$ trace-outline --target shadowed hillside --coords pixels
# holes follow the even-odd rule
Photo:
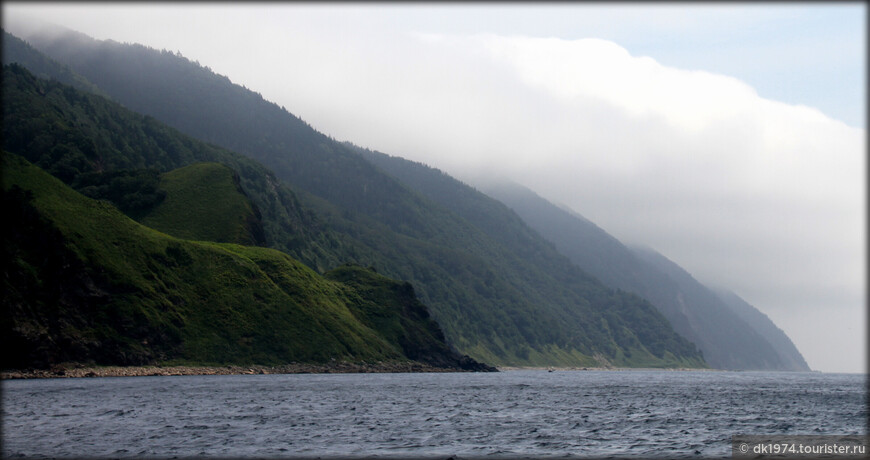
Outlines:
[[[481,366],[447,348],[437,324],[428,319],[427,309],[414,298],[411,287],[369,272],[345,285],[337,274],[331,282],[281,252],[265,248],[178,239],[156,232],[133,221],[106,202],[88,199],[16,155],[3,154],[2,211],[4,221],[18,223],[15,227],[4,226],[2,306],[3,368],[43,367],[64,362],[131,365],[162,363],[231,364],[282,364],[290,362],[323,362],[334,359],[381,361],[405,361],[409,359],[448,368],[473,368]],[[388,329],[372,319],[374,314],[393,322]],[[371,293],[377,291],[380,309],[373,314]]]

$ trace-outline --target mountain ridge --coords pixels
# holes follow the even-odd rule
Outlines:
[[[765,314],[747,302],[735,293],[727,289],[711,287],[710,289],[727,305],[758,333],[767,339],[776,350],[789,370],[810,371],[809,366],[802,355],[787,334],[780,328]]]
[[[655,317],[658,313],[643,309],[642,300],[611,293],[591,277],[585,276],[568,290],[550,275],[539,271],[537,277],[549,284],[537,285],[528,282],[511,252],[463,219],[416,194],[405,185],[378,170],[355,152],[319,133],[290,113],[192,62],[171,53],[112,42],[99,42],[76,35],[42,44],[39,37],[25,37],[29,42],[83,75],[126,106],[165,121],[211,143],[240,150],[265,163],[292,186],[298,197],[343,241],[356,242],[328,252],[335,259],[376,266],[388,276],[411,281],[455,346],[471,356],[491,363],[594,365],[593,355],[600,354],[617,363],[640,359],[685,365],[684,358],[700,363],[698,354],[677,352],[677,359],[655,357],[641,344],[634,344],[638,337],[631,330],[642,325],[634,315],[638,312]],[[647,332],[663,343],[679,343],[669,326]],[[606,316],[613,327],[592,327]],[[634,348],[634,358],[622,353]],[[232,113],[220,119],[230,106]]]
[[[628,247],[589,220],[575,212],[549,202],[532,191],[518,184],[500,180],[481,180],[483,190],[512,208],[528,223],[555,244],[558,249],[576,263],[609,285],[633,292],[651,301],[669,320],[676,331],[696,344],[704,353],[705,360],[713,367],[729,369],[771,369],[805,371],[810,370],[797,350],[780,329],[767,327],[762,330],[750,326],[753,322],[741,317],[716,294],[693,278],[690,274],[673,262],[649,248]],[[746,303],[744,310],[762,314]],[[771,339],[783,344],[774,347]]]

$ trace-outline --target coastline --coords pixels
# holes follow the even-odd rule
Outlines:
[[[456,372],[475,372],[458,368],[439,368],[416,362],[387,362],[369,363],[331,362],[329,363],[293,363],[275,366],[250,365],[246,366],[238,365],[212,366],[184,365],[163,366],[159,365],[143,366],[88,366],[77,364],[67,364],[55,366],[49,369],[0,370],[0,380],[23,379],[113,377],[162,376],[199,375],[247,375],[270,374],[319,374],[342,373],[433,373]],[[497,371],[504,372],[529,370],[557,372],[576,371],[659,371],[702,372],[718,372],[722,370],[707,368],[639,368],[617,367],[552,367],[530,366],[497,366]]]
[[[293,363],[276,366],[248,365],[206,366],[189,365],[167,366],[94,366],[68,365],[56,366],[49,369],[0,370],[0,380],[15,379],[63,378],[116,377],[198,375],[245,375],[268,374],[316,374],[343,373],[419,373],[450,372],[472,372],[458,368],[439,368],[416,362],[389,362],[367,363],[333,362],[324,364],[308,363]]]
[[[640,367],[551,367],[529,366],[497,366],[498,371],[520,371],[525,370],[548,371],[554,372],[559,371],[649,371],[669,371],[692,372],[721,372],[724,370],[709,368],[662,368]]]

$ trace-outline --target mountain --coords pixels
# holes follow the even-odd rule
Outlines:
[[[282,250],[320,271],[348,262],[375,267],[386,276],[411,282],[421,300],[428,305],[449,342],[466,355],[494,364],[583,365],[704,366],[701,356],[689,342],[677,335],[652,306],[635,296],[612,290],[561,259],[530,264],[515,251],[462,217],[422,195],[370,163],[351,147],[329,139],[280,107],[189,60],[172,53],[108,41],[102,43],[73,32],[25,37],[30,43],[90,81],[126,107],[145,113],[144,122],[163,121],[191,136],[237,151],[263,163],[292,188],[299,205],[292,223],[300,223],[298,232],[282,232],[264,207],[271,201],[259,199],[245,183],[245,170],[229,164],[241,175],[243,188],[262,212],[268,246]],[[36,119],[55,110],[45,107],[30,111]],[[28,93],[41,104],[58,99],[40,98],[39,90]],[[25,143],[32,143],[46,132],[33,130]],[[7,115],[14,118],[28,109],[20,106]],[[58,169],[49,156],[40,166]],[[144,162],[134,168],[151,168],[153,164]],[[213,161],[200,154],[197,161]],[[6,143],[21,148],[18,140]],[[69,151],[82,150],[73,143]]]
[[[341,267],[323,277],[283,253],[272,249],[174,238],[138,224],[106,202],[87,198],[18,156],[3,153],[2,210],[4,221],[18,223],[14,226],[4,226],[2,318],[3,368],[40,367],[68,361],[126,365],[180,362],[206,364],[278,364],[296,361],[322,362],[332,359],[383,361],[415,360],[449,368],[473,367],[478,364],[460,357],[444,343],[443,335],[407,283],[396,282],[361,268]]]
[[[765,369],[805,371],[809,369],[796,349],[773,344],[790,340],[771,323],[762,329],[750,326],[761,313],[746,303],[739,306],[744,313],[740,314],[718,295],[700,283],[676,264],[650,249],[629,248],[590,221],[575,213],[553,204],[526,188],[508,181],[488,180],[481,187],[490,195],[511,207],[530,225],[555,244],[556,248],[580,267],[597,277],[610,286],[636,293],[653,303],[669,321],[677,332],[697,345],[710,366],[723,369]]]
[[[472,187],[436,169],[420,163],[357,147],[353,147],[376,166],[407,184],[423,195],[467,220],[510,251],[514,257],[527,267],[526,276],[533,277],[540,273],[554,274],[562,286],[585,282],[598,284],[598,280],[581,270],[566,257],[557,251],[556,247],[528,225],[509,207]],[[611,295],[632,299],[647,316],[642,322],[651,329],[671,328],[656,312],[655,308],[646,301],[627,292],[611,291]],[[667,347],[685,347],[686,353],[690,349],[687,342],[680,337]]]
[[[710,288],[716,295],[759,334],[771,344],[779,355],[787,370],[810,371],[809,367],[805,360],[789,337],[765,314],[747,302],[732,291],[720,288],[718,289]]]
[[[3,70],[4,96],[4,146],[55,169],[83,194],[111,202],[141,222],[177,237],[240,243],[260,241],[263,232],[257,205],[250,201],[238,174],[224,164],[198,162],[203,160],[222,161],[244,170],[250,187],[262,205],[290,200],[290,209],[306,216],[292,200],[293,195],[277,193],[280,187],[266,170],[251,160],[215,147],[208,146],[126,110],[103,98],[71,91],[64,85],[35,78],[20,66],[12,65]],[[415,297],[409,314],[431,324],[422,329],[403,319],[409,337],[434,336],[444,348],[443,333]],[[418,343],[411,339],[402,339],[402,345],[429,364],[444,365],[454,359],[427,340]],[[387,318],[392,310],[405,311],[409,302],[406,290],[391,309],[380,308],[379,315]],[[164,168],[187,163],[192,164],[161,174],[156,169],[124,169],[145,164]],[[452,365],[477,366],[472,359],[463,358]],[[366,298],[361,291],[353,293],[358,300]],[[92,147],[84,152],[77,146],[85,144]],[[40,129],[46,125],[54,126],[49,130]],[[271,194],[261,193],[263,189],[272,190]],[[69,159],[84,156],[80,162]],[[76,168],[62,167],[74,163]]]
[[[806,368],[793,368],[785,361],[767,339],[738,315],[711,290],[694,279],[690,274],[673,262],[653,250],[646,248],[634,248],[634,252],[637,256],[665,273],[676,282],[680,292],[676,299],[680,306],[695,314],[687,314],[691,319],[696,318],[697,322],[692,325],[708,335],[700,340],[706,344],[698,347],[711,346],[710,344],[725,343],[728,347],[725,352],[723,368],[734,369],[791,370],[810,370]]]

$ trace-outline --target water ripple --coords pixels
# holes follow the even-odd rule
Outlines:
[[[446,456],[498,458],[511,456],[685,458],[730,456],[730,436],[737,434],[864,434],[867,412],[864,376],[839,374],[635,371],[631,372],[563,372],[516,371],[493,374],[399,374],[194,376],[26,380],[3,380],[2,456],[115,457],[228,456],[237,457]]]

